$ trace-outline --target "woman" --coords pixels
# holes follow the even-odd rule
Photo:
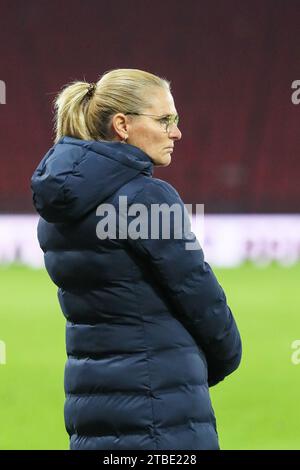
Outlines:
[[[104,74],[96,84],[76,82],[66,87],[56,99],[56,140],[35,171],[32,180],[34,205],[41,216],[38,227],[38,236],[49,275],[59,288],[59,302],[67,321],[66,330],[67,360],[65,372],[65,419],[71,449],[190,449],[219,449],[215,419],[209,395],[209,386],[215,385],[238,367],[241,355],[240,336],[223,292],[209,266],[204,260],[201,248],[188,250],[186,244],[196,239],[190,231],[178,238],[178,227],[172,218],[170,237],[164,237],[160,226],[155,236],[137,236],[141,225],[155,228],[150,209],[162,204],[176,205],[184,211],[183,203],[174,188],[167,183],[152,176],[154,166],[169,166],[174,145],[181,137],[175,105],[167,81],[149,73],[133,69],[117,69]],[[142,224],[138,224],[133,216],[135,207],[145,209]],[[104,218],[112,207],[117,217]],[[127,213],[121,207],[125,200]],[[117,223],[119,227],[112,227],[111,222]]]

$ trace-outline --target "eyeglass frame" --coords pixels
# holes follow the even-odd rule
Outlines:
[[[127,115],[145,116],[149,117],[154,118],[159,118],[157,119],[153,119],[156,120],[158,122],[163,119],[168,119],[169,117],[169,121],[166,123],[165,132],[168,133],[170,132],[170,126],[176,124],[177,127],[179,122],[179,118],[178,114],[174,115],[157,115],[141,113],[129,112],[124,114]],[[162,125],[163,125],[161,122],[159,123]]]

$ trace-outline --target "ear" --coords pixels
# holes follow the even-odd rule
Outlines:
[[[113,134],[118,140],[125,141],[128,137],[128,127],[127,116],[122,113],[118,113],[113,116],[111,123]]]

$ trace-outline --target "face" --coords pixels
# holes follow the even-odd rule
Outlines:
[[[171,156],[176,141],[181,139],[182,134],[176,124],[171,124],[168,133],[165,129],[164,123],[155,117],[127,115],[127,135],[128,133],[127,143],[136,146],[145,152],[151,159],[156,166],[168,166],[171,161]],[[147,102],[151,102],[151,106],[142,110],[143,114],[149,114],[161,117],[169,115],[176,115],[177,113],[172,95],[167,89],[160,88],[149,90],[150,96]]]

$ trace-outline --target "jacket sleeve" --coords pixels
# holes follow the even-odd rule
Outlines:
[[[169,207],[173,204],[180,206],[186,222],[187,214],[183,203],[175,189],[168,183],[155,179],[145,186],[135,198],[134,203],[143,204],[147,209],[147,218],[142,222],[148,226],[148,237],[133,239],[129,233],[128,241],[132,250],[140,257],[142,257],[171,304],[179,319],[191,333],[199,347],[205,352],[208,368],[208,386],[213,386],[223,379],[237,368],[241,359],[241,339],[231,311],[227,304],[224,292],[217,280],[209,264],[205,262],[203,252],[194,234],[189,229],[178,239],[178,227],[171,216],[170,237],[164,237],[161,224],[156,238],[150,236],[154,220],[150,210],[153,205],[167,203]],[[189,250],[186,245],[191,242],[198,243],[198,249]],[[128,223],[133,221],[134,215],[128,218]]]

